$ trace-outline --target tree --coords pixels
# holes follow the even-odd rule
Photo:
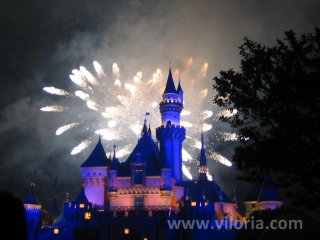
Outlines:
[[[320,29],[316,28],[314,33],[301,34],[298,38],[293,31],[286,31],[284,40],[277,40],[276,45],[271,48],[245,38],[244,42],[240,48],[241,63],[238,72],[232,69],[220,72],[219,76],[215,77],[213,86],[217,93],[214,99],[214,103],[231,111],[237,109],[237,114],[229,118],[221,116],[221,120],[227,122],[238,131],[240,142],[239,146],[235,148],[233,160],[242,173],[240,178],[244,180],[255,181],[265,174],[272,174],[275,183],[287,189],[287,194],[294,204],[314,208],[320,206],[320,126],[320,89],[318,85],[320,81]]]

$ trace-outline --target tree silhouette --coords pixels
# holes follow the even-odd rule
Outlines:
[[[244,42],[240,48],[241,63],[238,72],[232,69],[220,72],[219,76],[215,77],[213,86],[217,93],[213,101],[219,106],[230,110],[237,109],[237,114],[230,118],[221,117],[221,120],[227,122],[238,131],[240,139],[240,145],[234,149],[233,161],[242,172],[241,179],[255,181],[265,174],[274,174],[274,183],[287,188],[287,194],[294,204],[314,208],[320,206],[320,173],[320,161],[319,157],[320,147],[320,91],[318,85],[320,81],[320,29],[315,28],[314,33],[307,33],[297,37],[293,30],[285,32],[285,40],[277,40],[275,46],[268,47],[245,38]]]

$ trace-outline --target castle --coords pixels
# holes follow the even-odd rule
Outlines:
[[[66,198],[63,210],[54,220],[43,219],[42,208],[35,195],[34,186],[29,191],[24,202],[28,220],[29,240],[39,239],[44,240],[60,239],[141,239],[145,240],[168,239],[232,239],[234,235],[230,230],[227,234],[215,229],[169,229],[167,220],[192,219],[221,220],[228,219],[228,221],[242,220],[247,217],[255,210],[272,209],[280,207],[282,203],[272,186],[267,184],[261,187],[255,188],[248,199],[244,202],[245,212],[242,216],[238,210],[238,204],[235,197],[231,199],[226,195],[215,180],[209,181],[207,177],[207,164],[206,153],[202,133],[201,138],[202,145],[199,155],[199,178],[195,181],[183,181],[182,166],[182,146],[186,136],[186,129],[180,125],[180,114],[183,108],[183,92],[180,81],[176,89],[170,68],[162,100],[159,105],[162,123],[156,130],[156,136],[159,146],[154,141],[150,127],[145,119],[140,139],[125,162],[119,162],[115,144],[112,158],[107,158],[100,139],[90,155],[81,166],[81,171],[83,182],[79,195],[72,201]]]

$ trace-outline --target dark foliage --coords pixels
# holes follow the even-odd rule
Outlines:
[[[243,44],[240,48],[241,63],[239,71],[231,69],[227,71],[221,71],[219,76],[214,78],[214,88],[217,92],[214,102],[221,107],[229,109],[237,109],[238,113],[230,118],[222,118],[223,121],[227,122],[238,131],[242,143],[235,149],[233,160],[242,172],[242,179],[246,180],[255,181],[261,176],[267,173],[273,173],[275,183],[287,189],[287,194],[294,204],[311,208],[320,207],[320,185],[320,106],[320,61],[320,29],[316,28],[314,33],[304,34],[298,37],[293,31],[285,32],[285,40],[277,40],[276,46],[268,47],[245,38]]]

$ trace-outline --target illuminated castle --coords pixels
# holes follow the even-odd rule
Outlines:
[[[207,177],[207,163],[203,133],[201,137],[202,146],[199,155],[199,177],[197,181],[184,181],[182,171],[182,147],[186,134],[186,129],[180,125],[180,114],[183,108],[183,92],[180,81],[176,89],[170,68],[165,89],[159,106],[162,120],[162,124],[156,130],[156,137],[159,147],[153,138],[151,130],[145,119],[140,139],[126,161],[120,163],[117,157],[117,150],[115,144],[112,157],[107,158],[100,139],[90,155],[81,166],[81,171],[83,182],[81,190],[77,198],[73,201],[65,200],[63,212],[50,224],[43,224],[37,231],[33,230],[39,223],[41,205],[37,202],[34,196],[25,205],[29,221],[30,231],[34,233],[30,239],[142,239],[146,240],[157,239],[218,239],[220,232],[211,229],[177,230],[170,230],[167,223],[167,219],[213,219],[222,220],[227,219],[231,221],[239,220],[243,218],[237,210],[236,198],[230,200],[215,181],[209,181]],[[277,198],[270,202],[266,201],[260,205],[264,208],[273,208],[282,204]],[[259,206],[258,199],[253,199],[257,202],[247,202],[251,206]],[[233,233],[229,232],[227,238],[224,234],[224,239],[232,239]],[[245,208],[249,215],[250,207]]]

